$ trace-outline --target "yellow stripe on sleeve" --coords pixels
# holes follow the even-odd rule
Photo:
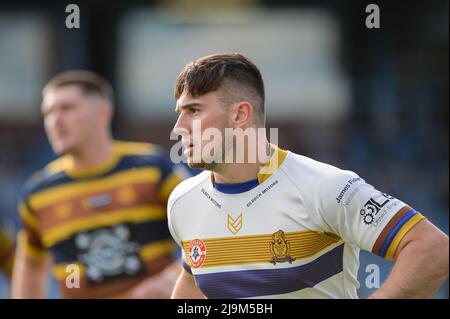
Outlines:
[[[389,260],[393,260],[395,255],[395,253],[402,239],[410,229],[414,226],[419,222],[425,218],[424,216],[418,213],[417,214],[413,216],[410,220],[406,222],[398,232],[392,241],[386,253],[385,258]]]

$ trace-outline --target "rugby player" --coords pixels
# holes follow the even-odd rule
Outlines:
[[[24,185],[19,205],[23,227],[19,234],[17,251],[12,283],[12,297],[17,298],[45,298],[50,267],[59,285],[61,296],[65,298],[108,298],[119,297],[142,298],[168,298],[181,268],[174,258],[174,245],[167,228],[166,214],[167,200],[170,193],[183,177],[183,170],[175,167],[159,146],[146,143],[115,141],[112,136],[110,126],[113,110],[113,92],[108,82],[99,75],[89,71],[73,70],[56,75],[43,89],[42,112],[45,130],[54,152],[61,156],[33,175]]]
[[[250,143],[251,135],[239,140],[237,134],[227,142],[227,129],[240,130],[265,128],[264,100],[265,96],[263,80],[258,67],[241,53],[226,53],[206,56],[187,64],[177,78],[175,88],[176,110],[179,115],[173,131],[180,135],[189,166],[204,169],[202,173],[183,182],[175,188],[170,197],[168,207],[169,228],[173,237],[183,250],[183,269],[171,296],[176,298],[357,298],[359,250],[363,249],[395,262],[390,274],[382,286],[370,298],[414,298],[431,297],[448,276],[448,237],[416,210],[400,200],[377,190],[352,171],[342,169],[284,150],[269,142],[265,136],[254,134],[258,141]],[[226,161],[229,152],[244,155],[244,161]],[[216,138],[211,129],[219,130],[223,138]]]

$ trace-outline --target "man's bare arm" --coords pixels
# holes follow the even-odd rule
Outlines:
[[[448,277],[449,265],[449,237],[427,220],[422,220],[409,231],[403,238],[400,243],[395,256],[395,264],[385,283],[369,298],[430,298]]]
[[[175,285],[171,298],[174,299],[205,299],[205,297],[198,288],[195,283],[193,276],[183,269]]]
[[[136,299],[141,299],[145,298],[152,299],[159,299],[161,298],[166,299],[170,298],[172,292],[176,281],[180,274],[182,268],[179,259],[168,266],[163,270],[159,273],[144,280],[128,291],[125,295],[129,298]]]
[[[14,263],[11,286],[11,298],[31,298],[35,299],[40,298],[47,298],[47,293],[49,276],[50,256],[45,255],[37,259],[31,258],[27,256],[22,246],[21,245],[17,245],[15,262]]]

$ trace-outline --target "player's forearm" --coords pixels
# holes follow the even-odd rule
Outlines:
[[[374,298],[378,299],[383,298],[430,298],[448,277],[449,255],[448,237],[443,236],[410,242],[399,254],[391,273],[385,282],[370,298]]]
[[[176,261],[169,265],[163,270],[161,274],[171,282],[174,284],[175,284],[179,277],[181,273],[182,269],[182,267],[179,260],[176,260]]]
[[[18,251],[13,271],[11,286],[11,297],[19,299],[26,298],[31,298],[35,299],[40,298],[44,298],[47,296],[48,276],[48,269],[49,261],[45,258],[39,261],[33,261],[26,257],[22,252]]]
[[[171,299],[204,299],[205,297],[200,291],[195,284],[193,277],[185,271],[183,270],[180,275],[176,283],[172,294]]]
[[[158,298],[170,298],[173,291],[174,286],[181,271],[180,261],[176,261],[169,265],[163,270],[159,273],[144,280],[129,290],[125,295],[127,297],[133,299],[138,299],[149,298],[153,299]]]

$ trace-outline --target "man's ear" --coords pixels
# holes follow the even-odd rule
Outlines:
[[[241,101],[233,105],[232,120],[233,123],[235,127],[246,127],[247,125],[250,121],[252,117],[253,108],[251,104],[249,102],[245,101]]]

